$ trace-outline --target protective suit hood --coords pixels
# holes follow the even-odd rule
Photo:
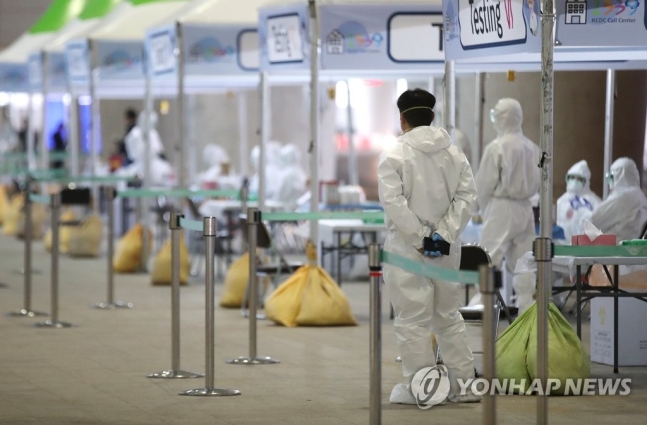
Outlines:
[[[300,163],[301,156],[299,151],[297,147],[293,144],[287,144],[281,149],[280,154],[280,164],[285,167],[286,166],[298,166]]]
[[[571,175],[580,176],[586,179],[584,186],[584,190],[588,190],[590,186],[591,171],[590,170],[588,164],[586,160],[581,160],[575,164],[569,169],[567,173],[567,177]]]
[[[622,191],[631,188],[640,188],[640,176],[635,162],[629,158],[624,157],[616,160],[612,165],[610,171],[613,177],[614,186],[613,188],[613,192]]]
[[[522,133],[523,114],[521,106],[517,100],[509,98],[503,98],[498,101],[493,111],[493,123],[496,131],[499,136],[512,133]]]
[[[444,129],[428,126],[421,126],[413,129],[401,136],[402,142],[407,144],[417,150],[427,153],[433,153],[447,148],[451,144],[451,139],[448,133]]]

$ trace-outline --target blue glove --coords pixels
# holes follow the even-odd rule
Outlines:
[[[440,257],[442,255],[441,252],[437,251],[425,251],[423,255],[428,256],[434,258]],[[434,233],[431,238],[434,241],[441,241],[445,242],[445,241],[439,234],[435,233]]]

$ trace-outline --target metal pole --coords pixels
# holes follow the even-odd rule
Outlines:
[[[242,176],[247,176],[249,171],[248,162],[248,131],[247,108],[247,94],[245,91],[238,93],[237,97],[238,115],[239,148],[239,171]]]
[[[495,330],[498,319],[495,312],[496,294],[493,268],[487,265],[482,265],[479,270],[480,276],[480,291],[482,295],[484,308],[483,315],[483,376],[487,382],[492,383],[496,376]],[[488,391],[484,395],[484,405],[482,421],[483,425],[496,425],[496,393]]]
[[[443,125],[446,130],[453,139],[455,124],[455,114],[456,110],[455,105],[456,93],[455,70],[455,63],[453,60],[445,61],[444,90],[444,98],[443,105],[444,103]]]
[[[548,369],[548,304],[550,299],[552,271],[552,239],[553,166],[552,162],[553,150],[553,106],[554,84],[553,59],[555,22],[555,9],[553,0],[543,0],[542,27],[542,110],[540,125],[541,130],[540,143],[542,154],[540,161],[541,172],[540,201],[540,238],[535,241],[534,251],[537,264],[537,289],[538,293],[537,306],[538,317],[537,346],[537,375],[543,388],[547,389]],[[537,396],[537,424],[548,425],[548,398],[546,394]]]
[[[351,99],[350,79],[347,83],[348,104],[347,109],[347,121],[348,139],[349,143],[348,148],[348,162],[349,184],[356,187],[359,183],[359,180],[357,170],[357,157],[353,137],[354,130],[353,125],[353,121]]]
[[[23,271],[24,279],[24,305],[23,309],[10,313],[9,316],[20,317],[26,317],[47,316],[46,313],[31,310],[32,270],[32,249],[31,251],[33,233],[32,224],[32,204],[30,198],[32,180],[29,176],[26,181],[25,197],[24,202],[25,216],[24,243],[24,267]]]
[[[153,103],[152,84],[151,66],[150,61],[150,56],[147,52],[146,56],[145,83],[145,104],[143,138],[145,145],[144,172],[144,189],[148,191],[151,187],[151,156],[150,135],[152,128],[152,122],[151,117],[154,107]],[[149,253],[149,243],[150,245],[148,230],[150,227],[150,215],[148,198],[141,198],[140,209],[143,231],[142,259],[140,271],[145,272],[147,269]]]
[[[267,72],[262,72],[260,81],[261,87],[261,135],[259,149],[259,161],[258,168],[256,171],[258,175],[258,206],[261,211],[265,209],[266,191],[266,150],[270,137],[270,117],[271,119],[270,90]]]
[[[180,392],[179,395],[196,396],[233,396],[242,394],[237,390],[214,388],[215,340],[214,342],[215,326],[215,291],[214,266],[215,248],[217,232],[217,218],[213,217],[206,217],[203,219],[205,247],[205,257],[206,315],[206,322],[205,327],[206,333],[205,364],[205,388],[193,389]]]
[[[369,425],[381,425],[381,352],[381,289],[382,267],[380,258],[381,248],[376,242],[369,245],[369,264],[370,286],[370,416]]]
[[[170,215],[169,224],[171,235],[171,274],[172,278],[171,283],[172,294],[171,303],[171,310],[172,366],[171,370],[166,370],[161,372],[149,374],[147,378],[175,378],[175,379],[204,377],[204,375],[191,372],[187,372],[180,369],[180,246],[181,228],[179,220],[184,217],[175,211],[171,211]]]
[[[88,45],[89,51],[90,63],[89,88],[91,97],[90,146],[91,176],[95,177],[97,172],[96,165],[98,158],[98,145],[100,138],[101,131],[100,118],[100,104],[97,87],[98,69],[96,55],[98,54],[96,50],[96,44],[91,39]],[[99,202],[98,189],[95,183],[92,183],[93,210],[99,211]]]
[[[184,83],[185,78],[184,53],[182,26],[179,22],[176,25],[176,57],[178,70],[177,75],[178,80],[177,83],[178,92],[177,96],[178,108],[178,120],[177,124],[178,128],[178,143],[175,149],[175,161],[178,174],[177,184],[178,188],[182,188],[186,187],[186,171],[185,152],[184,148],[185,144],[185,87]]]
[[[41,141],[40,139],[41,146],[42,164],[43,171],[49,169],[49,154],[47,132],[47,100],[49,89],[47,67],[48,69],[48,58],[44,51],[40,52],[42,68],[41,69],[42,75],[41,79],[42,83],[42,90],[43,102],[41,106],[42,114]]]
[[[107,302],[102,302],[95,304],[94,308],[103,309],[133,308],[133,304],[120,301],[114,301],[114,267],[113,269],[115,223],[114,225],[114,200],[116,196],[116,191],[114,187],[104,187],[104,194],[107,201],[108,228],[107,249]]]
[[[483,116],[485,100],[485,74],[480,72],[476,74],[475,95],[476,100],[475,121],[475,146],[472,150],[473,152],[471,160],[474,173],[477,172],[483,150]]]
[[[434,94],[435,92],[435,78],[432,76],[431,75],[428,79],[428,89],[429,93]]]
[[[257,232],[258,226],[261,220],[261,212],[256,208],[249,208],[247,214],[249,258],[249,279],[247,287],[247,298],[249,301],[249,310],[248,314],[249,322],[249,357],[240,357],[228,360],[227,363],[232,364],[242,364],[246,365],[259,364],[277,364],[279,361],[270,357],[257,357],[257,321],[258,299],[257,256],[256,257],[257,237]]]
[[[319,22],[317,14],[317,5],[316,0],[308,0],[310,16],[310,63],[311,67],[310,84],[310,145],[309,149],[310,157],[310,179],[311,203],[310,208],[313,213],[319,210],[319,103],[319,54],[320,50],[319,27]],[[318,221],[314,220],[310,222],[310,240],[315,246],[319,246],[318,233]]]
[[[615,70],[611,69],[607,69],[606,90],[605,115],[605,133],[604,156],[604,173],[609,172],[612,163],[613,153],[613,142],[614,120],[615,87]],[[603,199],[607,199],[609,192],[609,186],[605,181],[603,184]]]
[[[68,124],[68,128],[70,152],[70,162],[69,167],[71,176],[75,176],[79,175],[79,143],[78,120],[78,98],[74,95],[70,83],[68,90],[70,98]]]
[[[27,140],[27,160],[29,172],[37,169],[36,157],[35,152],[35,133],[34,104],[34,93],[30,93],[28,99],[28,103]]]
[[[37,327],[60,328],[66,328],[72,325],[69,323],[59,321],[58,312],[59,290],[59,243],[60,211],[61,199],[60,194],[53,194],[50,199],[51,215],[52,246],[51,253],[51,319],[34,325]]]

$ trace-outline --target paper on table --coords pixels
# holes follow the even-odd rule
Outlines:
[[[592,241],[593,241],[603,234],[603,232],[593,225],[590,221],[586,220],[584,220],[583,225],[584,234]]]

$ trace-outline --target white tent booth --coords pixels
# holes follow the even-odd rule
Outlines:
[[[171,94],[177,98],[177,138],[175,153],[179,176],[178,186],[184,187],[195,180],[195,172],[198,167],[196,159],[201,155],[196,152],[197,141],[193,138],[186,144],[187,134],[192,134],[197,123],[187,116],[186,100],[188,96],[199,94],[220,94],[232,90],[237,91],[239,134],[238,142],[239,170],[243,175],[247,173],[248,147],[247,111],[245,90],[257,90],[259,79],[258,73],[259,63],[257,23],[258,17],[257,8],[265,4],[268,0],[250,0],[242,2],[235,0],[195,0],[179,14],[147,31],[147,48],[150,53],[151,73],[153,91]],[[216,135],[214,141],[230,145],[230,141],[219,141]]]
[[[106,0],[98,2],[86,3],[86,7],[81,12],[78,18],[71,21],[49,41],[40,47],[29,56],[29,66],[32,89],[42,91],[44,98],[49,94],[64,95],[69,94],[69,112],[68,123],[70,154],[70,162],[69,166],[71,175],[77,175],[79,171],[79,144],[77,107],[78,97],[72,92],[68,75],[67,59],[65,50],[67,42],[85,34],[98,25],[106,14],[122,0]],[[43,151],[43,157],[46,158],[47,153]]]

